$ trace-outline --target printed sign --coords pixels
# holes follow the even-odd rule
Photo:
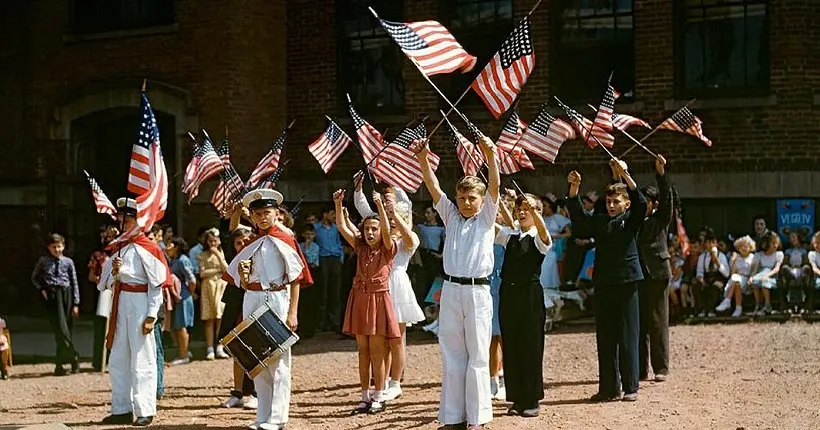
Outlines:
[[[795,232],[800,234],[804,242],[808,241],[814,231],[815,215],[815,203],[813,199],[785,199],[777,201],[777,230],[784,245],[788,244],[788,237],[790,233]]]

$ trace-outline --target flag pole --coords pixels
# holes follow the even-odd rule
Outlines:
[[[592,137],[605,152],[609,155],[611,159],[615,159],[615,158],[611,151],[603,145],[600,141],[596,136],[592,135],[591,130],[588,128],[581,122],[572,115],[569,115],[572,121],[576,123],[586,131],[587,131],[588,135]],[[557,96],[553,96],[558,102],[563,104]]]
[[[228,166],[222,165],[223,169],[220,172],[221,179],[228,179],[233,187],[235,192],[238,194],[242,194],[244,191],[244,184],[236,185],[236,180],[239,176],[235,169],[232,165],[232,163],[229,163]],[[201,132],[209,142],[213,145],[213,141],[205,129],[200,129]],[[222,160],[219,161],[222,163]]]
[[[663,123],[663,121],[646,135],[638,142],[621,154],[620,157],[624,156],[628,153],[632,151],[635,147],[639,145],[646,140],[657,131],[658,131]],[[693,98],[687,102],[684,106],[678,109],[675,113],[670,116],[670,118],[689,106],[689,105],[693,103],[696,99]]]
[[[458,105],[462,100],[470,91],[472,88],[472,82],[464,91],[455,102],[441,120],[440,120],[429,134],[428,137],[432,136],[443,123],[445,117],[448,117],[455,109],[455,105]],[[541,3],[544,0],[538,0],[524,17],[518,22],[520,23],[523,19],[531,16]],[[377,14],[370,8],[371,12],[375,15]],[[518,99],[514,102],[517,104]],[[490,61],[493,59],[491,57]]]
[[[489,182],[485,176],[482,171],[482,169],[485,164],[483,159],[480,164],[475,159],[473,155],[464,145],[460,140],[456,138],[457,142],[457,146],[461,146],[464,151],[466,152],[472,163],[476,165],[477,171],[485,182]],[[439,111],[442,116],[442,118],[446,118],[445,113],[444,115],[443,109]],[[451,130],[455,130],[455,128],[450,123]]]
[[[638,140],[636,139],[627,132],[624,130],[618,129],[621,133],[643,149],[653,157],[658,159],[658,155],[649,149]],[[589,107],[594,109],[594,107],[593,106],[588,104]],[[617,127],[612,126],[616,129]]]

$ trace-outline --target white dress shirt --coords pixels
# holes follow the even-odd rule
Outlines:
[[[445,241],[443,253],[443,265],[445,274],[456,277],[475,278],[487,277],[492,273],[494,262],[492,246],[494,242],[494,225],[498,210],[498,201],[493,201],[488,191],[485,196],[484,202],[478,214],[472,218],[466,219],[460,213],[456,205],[449,200],[446,195],[442,194],[435,208],[445,225]]]

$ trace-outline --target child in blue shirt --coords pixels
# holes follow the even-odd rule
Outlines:
[[[318,299],[313,287],[302,291],[303,296],[299,304],[299,314],[304,316],[298,330],[299,335],[304,338],[312,338],[318,328],[318,324],[324,319],[324,315],[319,315],[317,309],[317,303]],[[304,255],[313,279],[319,279],[320,261],[320,246],[315,242],[316,234],[314,225],[308,223],[303,228],[301,232],[302,241],[300,247]]]

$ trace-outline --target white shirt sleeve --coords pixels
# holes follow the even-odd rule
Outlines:
[[[534,242],[536,249],[543,254],[546,255],[549,251],[552,246],[552,244],[548,245],[543,242],[540,237],[536,230],[534,234]]]
[[[163,294],[161,286],[157,286],[149,285],[147,294],[148,300],[147,316],[156,319],[163,301]]]
[[[353,195],[354,205],[361,217],[365,218],[376,214],[371,208],[362,190],[356,190]]]
[[[500,245],[506,248],[510,237],[514,230],[506,226],[502,226],[499,230],[495,237],[494,244]]]
[[[704,273],[704,255],[706,254],[702,254],[698,257],[698,261],[696,271],[696,277],[703,277]]]
[[[722,253],[719,253],[718,257],[720,265],[719,266],[719,271],[724,277],[728,278],[730,275],[730,269],[726,255]]]
[[[499,209],[499,204],[498,199],[494,201],[491,196],[489,192],[485,193],[484,203],[480,211],[478,216],[480,221],[486,226],[494,226]]]
[[[775,260],[776,258],[776,265],[779,265],[783,263],[784,259],[784,254],[782,251],[778,251],[777,250]]]
[[[445,226],[449,225],[452,220],[454,216],[459,216],[457,207],[450,201],[446,194],[442,193],[438,202],[435,206],[435,210],[439,215],[443,222]]]

